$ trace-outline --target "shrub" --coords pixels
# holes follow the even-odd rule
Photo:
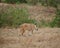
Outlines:
[[[50,24],[51,27],[60,27],[60,10],[58,10],[56,14],[56,17],[55,18]]]
[[[39,2],[43,5],[49,6],[53,6],[53,7],[57,8],[58,2],[57,0],[39,0]]]
[[[0,15],[0,26],[9,26],[16,27],[23,23],[34,23],[34,20],[28,19],[29,15],[26,8],[20,8],[16,7],[16,8],[9,6],[11,7],[7,7],[6,10],[4,7],[2,11],[0,11],[1,12]]]
[[[5,0],[5,2],[10,3],[16,3],[18,1],[16,0]]]
[[[39,0],[26,0],[28,4],[35,5],[37,4]]]
[[[27,3],[27,1],[25,0],[4,0],[1,2],[12,3],[12,4],[19,3]]]

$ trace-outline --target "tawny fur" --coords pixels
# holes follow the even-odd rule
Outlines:
[[[23,23],[25,24],[20,25],[20,31],[22,34],[23,35],[26,30],[31,31],[33,33],[34,30],[38,30],[37,29],[36,25],[27,23]]]

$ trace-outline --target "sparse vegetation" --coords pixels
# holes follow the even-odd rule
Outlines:
[[[50,24],[51,27],[60,27],[60,10],[57,10],[55,18]]]
[[[28,19],[29,15],[26,8],[20,8],[16,7],[16,8],[9,6],[10,7],[0,9],[0,27],[3,26],[11,26],[16,27],[21,24],[24,23],[34,23],[34,20],[30,19]],[[1,12],[1,10],[2,10],[2,11]]]
[[[0,0],[0,48],[60,48],[60,0]]]
[[[54,20],[53,21],[48,23],[49,22],[46,22],[43,20],[40,22],[39,23],[35,20],[29,19],[28,16],[29,18],[29,14],[26,8],[12,7],[11,6],[5,7],[4,6],[0,7],[0,27],[3,26],[14,26],[14,27],[19,25],[23,23],[32,23],[37,24],[35,25],[42,27],[40,26],[44,26],[47,27],[45,26],[56,27],[60,27],[60,10],[58,9],[58,5],[60,5],[60,1],[58,0],[0,0],[0,2],[10,3],[10,4],[23,3],[35,5],[39,3],[39,4],[46,5],[48,8],[48,6],[52,6],[52,7],[56,8],[57,12],[56,10],[56,15]]]

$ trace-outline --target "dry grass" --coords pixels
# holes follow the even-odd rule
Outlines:
[[[36,21],[41,21],[42,19],[46,21],[48,21],[48,22],[53,20],[56,14],[55,15],[56,9],[52,7],[48,7],[48,8],[44,6],[40,5],[35,5],[35,6],[24,4],[17,4],[19,5],[14,4],[10,4],[0,3],[0,6],[6,6],[4,7],[11,6],[15,8],[15,7],[22,8],[27,8],[30,15],[30,18],[33,19],[38,20]]]
[[[34,33],[30,35],[29,36],[29,31],[27,34],[26,31],[24,36],[20,36],[20,29],[18,28],[16,29],[12,28],[14,29],[10,29],[4,28],[6,29],[1,28],[0,31],[0,48],[60,48],[60,28],[41,28],[37,31],[34,31]]]

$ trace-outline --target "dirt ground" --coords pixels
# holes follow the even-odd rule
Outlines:
[[[0,48],[60,48],[60,28],[41,28],[37,30],[39,31],[34,31],[33,35],[30,31],[26,31],[23,36],[19,34],[22,33],[19,31],[21,30],[17,28],[17,29],[12,28],[14,29],[10,29],[4,28],[6,29],[1,28],[0,31]]]

